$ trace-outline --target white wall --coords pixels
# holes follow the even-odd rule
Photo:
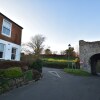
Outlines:
[[[19,61],[20,61],[20,56],[21,46],[7,41],[5,41],[1,39],[0,38],[0,43],[3,43],[5,46],[4,50],[4,54],[3,59],[7,60],[11,60],[11,57],[12,47],[15,47],[17,50],[16,55],[16,59],[14,60]]]

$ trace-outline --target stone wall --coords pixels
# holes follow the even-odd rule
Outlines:
[[[80,40],[79,42],[79,46],[80,58],[81,64],[81,68],[89,72],[91,72],[90,59],[90,57],[96,54],[99,54],[100,52],[100,41],[89,42],[83,41],[85,40]]]

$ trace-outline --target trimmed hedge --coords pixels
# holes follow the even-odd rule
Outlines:
[[[77,69],[75,68],[79,69],[80,67],[79,62],[75,62],[73,60],[75,59],[72,59],[69,63],[67,59],[66,60],[64,59],[60,59],[48,58],[49,59],[46,58],[41,59],[43,60],[43,66],[47,67],[56,68],[62,69],[65,68],[73,68]],[[72,60],[73,62],[71,62]]]
[[[62,69],[67,67],[67,63],[63,63],[53,62],[45,62],[44,61],[43,66],[53,68],[58,68]]]
[[[59,59],[63,59],[61,58],[65,59],[68,57],[66,55],[62,55],[52,54],[45,55],[47,54],[42,54],[41,57],[46,58],[52,58],[57,59],[55,58]]]
[[[69,67],[67,62],[50,62],[44,61],[43,66],[47,67],[56,68],[62,69],[70,67],[71,69],[72,65],[73,64],[69,63]]]
[[[29,64],[25,62],[21,61],[15,61],[3,60],[5,61],[0,61],[0,69],[7,69],[8,68],[18,66],[16,67],[21,67],[22,70],[28,69],[25,67],[30,65]]]

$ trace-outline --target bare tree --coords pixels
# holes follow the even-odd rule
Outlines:
[[[39,56],[40,55],[42,51],[44,46],[43,43],[45,41],[45,37],[43,35],[39,34],[37,36],[36,34],[33,38],[32,36],[30,42],[29,41],[26,45],[25,51],[28,52],[32,53],[30,54],[36,54],[34,55]]]

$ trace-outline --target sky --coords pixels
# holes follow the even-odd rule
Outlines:
[[[0,0],[0,12],[4,14],[5,15],[24,28],[23,30],[22,37],[22,43],[24,43],[29,42],[31,37],[33,36],[33,37],[38,34],[41,34],[46,37],[46,39],[44,43],[45,47],[46,48],[51,47],[49,48],[53,51],[57,51],[59,52],[68,48],[68,44],[69,44],[77,50],[78,49],[79,41],[79,40],[92,41],[100,41],[100,0]]]

